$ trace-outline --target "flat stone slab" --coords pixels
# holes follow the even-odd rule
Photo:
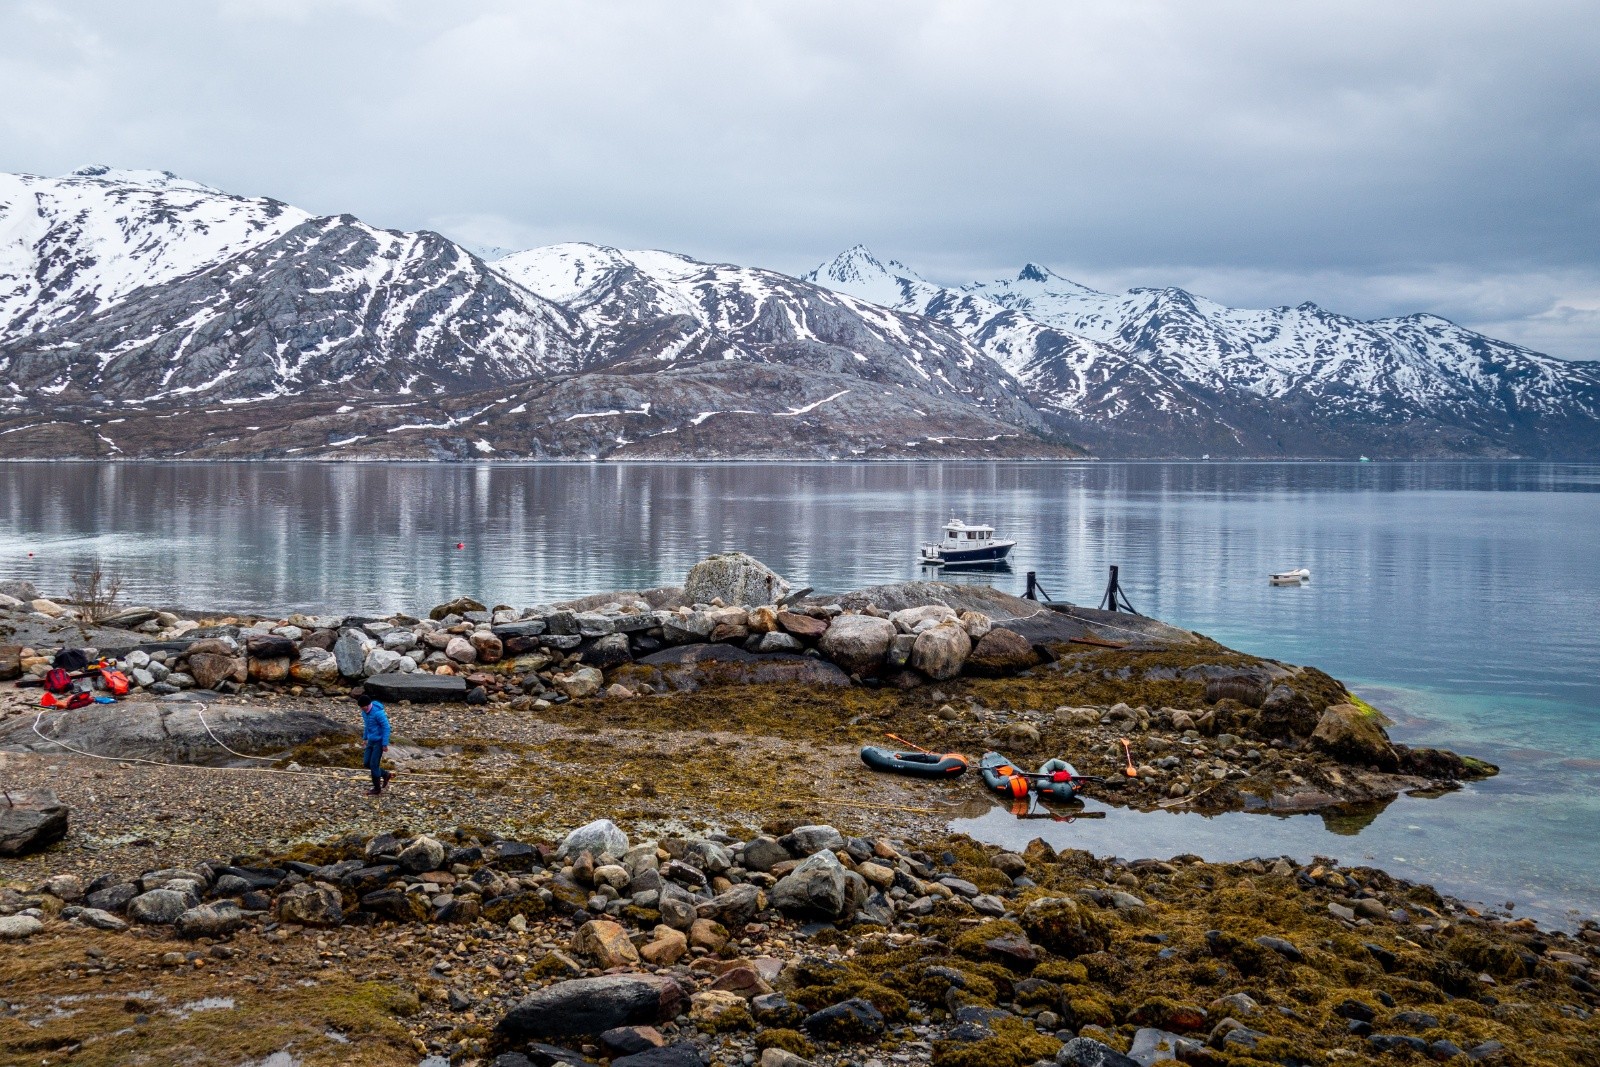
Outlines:
[[[363,691],[369,696],[384,702],[397,702],[405,700],[418,703],[464,702],[467,694],[466,682],[462,677],[446,675],[389,673],[368,678],[363,684]]]
[[[140,701],[122,702],[109,709],[99,705],[64,711],[46,711],[39,725],[43,738],[33,732],[34,716],[20,716],[0,724],[0,751],[36,752],[48,755],[65,755],[72,750],[113,758],[139,757],[179,763],[224,764],[238,760],[228,749],[254,755],[281,752],[318,737],[359,734],[359,710],[347,702],[348,717],[341,720],[317,712],[213,703],[201,711],[202,700],[178,700],[160,703]]]

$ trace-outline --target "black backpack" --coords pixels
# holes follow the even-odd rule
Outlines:
[[[52,662],[52,666],[72,673],[84,671],[89,665],[90,661],[86,650],[79,648],[65,648],[56,654]]]

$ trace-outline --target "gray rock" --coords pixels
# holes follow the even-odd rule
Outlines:
[[[180,936],[192,939],[203,937],[220,937],[232,932],[244,924],[246,916],[233,901],[218,901],[186,909],[178,916],[175,925]]]
[[[1255,937],[1255,943],[1259,946],[1278,953],[1291,962],[1298,963],[1302,961],[1303,955],[1297,947],[1284,939],[1268,936]]]
[[[759,635],[755,640],[752,651],[765,654],[770,653],[798,653],[804,650],[803,644],[796,637],[781,631],[774,631]]]
[[[791,872],[778,881],[771,893],[771,905],[791,914],[806,917],[819,917],[832,920],[845,917],[851,909],[852,901],[843,866],[832,852],[820,851],[805,860]]]
[[[383,648],[374,648],[368,654],[363,664],[362,673],[368,677],[375,676],[397,671],[403,658],[399,653]]]
[[[894,625],[886,619],[863,615],[842,615],[832,620],[819,642],[818,646],[823,655],[849,673],[866,675],[875,674],[882,664],[896,632]]]
[[[1004,901],[998,897],[991,894],[980,894],[970,901],[973,908],[981,914],[996,917],[1006,914],[1006,906]]]
[[[1142,1067],[1148,1067],[1161,1062],[1177,1062],[1181,1050],[1187,1060],[1198,1054],[1203,1047],[1198,1041],[1159,1029],[1146,1027],[1136,1031],[1128,1056]]]
[[[348,678],[358,678],[362,676],[368,653],[372,646],[371,641],[358,631],[351,629],[344,632],[335,644],[332,651],[340,674]]]
[[[715,629],[715,622],[707,612],[696,611],[683,614],[676,613],[668,615],[663,623],[663,635],[668,644],[684,644],[700,642],[708,638]]]
[[[585,664],[602,669],[608,669],[631,661],[632,657],[628,638],[623,634],[614,633],[599,638],[586,650],[582,653],[582,659]]]
[[[847,845],[843,834],[832,826],[820,825],[806,825],[795,829],[780,839],[779,843],[794,856],[805,857],[824,850],[834,852],[843,850]]]
[[[406,654],[419,646],[416,637],[408,630],[396,628],[383,635],[382,642],[384,648],[395,653]]]
[[[697,913],[699,917],[713,919],[730,929],[737,929],[750,922],[761,907],[763,894],[755,885],[739,884],[698,906]]]
[[[11,915],[9,916],[0,916],[0,940],[18,940],[30,937],[43,929],[43,924],[40,919],[29,915]]]
[[[369,696],[382,701],[397,703],[406,699],[415,703],[464,702],[468,691],[464,677],[453,675],[440,675],[416,673],[390,673],[377,678],[367,679],[362,690]]]
[[[42,849],[64,837],[68,829],[68,810],[53,791],[46,789],[11,789],[7,797],[0,797],[0,855],[17,856]],[[25,721],[31,735],[33,719],[29,718]],[[4,732],[0,730],[0,744],[4,739]]]
[[[557,858],[574,857],[587,850],[597,858],[607,856],[619,859],[628,852],[628,844],[626,836],[610,819],[599,819],[573,830],[566,836],[557,852]]]
[[[685,596],[692,603],[707,604],[719,599],[725,605],[761,606],[775,603],[788,595],[791,587],[785,579],[759,560],[743,552],[729,552],[711,556],[692,566],[685,583]]]
[[[139,887],[131,883],[119,883],[87,894],[84,902],[88,909],[101,910],[108,912],[121,912],[127,905],[140,892]]]
[[[760,836],[747,843],[744,848],[743,866],[749,870],[763,872],[769,871],[777,864],[795,858],[778,840],[769,836]]]
[[[568,980],[540,989],[506,1014],[496,1026],[496,1032],[507,1041],[518,1042],[536,1038],[597,1034],[616,1027],[635,1025],[655,1025],[672,1019],[688,1009],[684,989],[670,978],[650,975],[618,975]]]
[[[580,612],[574,614],[574,621],[578,634],[584,637],[602,637],[613,634],[615,630],[614,620],[610,617],[596,612]]]
[[[443,865],[447,852],[443,844],[430,836],[421,835],[399,853],[398,862],[402,869],[413,874],[437,870]]]
[[[202,722],[200,706],[193,702],[122,702],[113,716],[97,705],[58,713],[40,727],[45,736],[97,754],[118,757],[135,757],[187,763],[232,759],[217,742],[246,753],[280,752],[316,738],[355,734],[359,719],[352,707],[350,719],[340,722],[316,712],[297,709],[216,703],[205,709]],[[0,748],[58,754],[61,747],[39,737],[32,732],[33,717],[0,721]],[[0,826],[7,809],[0,798]]]
[[[91,907],[82,907],[75,910],[72,918],[82,923],[98,929],[110,931],[121,931],[128,929],[128,924],[118,917],[107,911]]]
[[[662,897],[658,904],[663,924],[678,930],[687,930],[699,916],[696,905],[674,897]]]
[[[1056,1063],[1070,1067],[1139,1067],[1138,1062],[1091,1038],[1077,1037],[1066,1042],[1056,1055]]]
[[[196,904],[194,897],[179,891],[165,888],[151,890],[133,898],[128,902],[126,910],[129,917],[140,923],[156,925],[169,925],[176,922],[183,914]]]
[[[312,882],[304,882],[293,887],[277,898],[276,913],[279,921],[314,927],[332,927],[340,925],[344,919],[339,891],[330,886]]]

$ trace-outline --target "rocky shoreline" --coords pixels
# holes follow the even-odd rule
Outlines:
[[[926,783],[870,774],[854,750],[891,732],[940,750],[996,748],[1028,763],[1059,754],[1106,780],[1093,794],[1111,805],[1198,810],[1318,811],[1452,787],[1494,769],[1453,753],[1392,744],[1377,713],[1320,671],[1255,658],[1152,620],[1075,609],[1062,613],[985,589],[914,582],[829,597],[795,590],[747,556],[702,563],[684,586],[518,610],[461,599],[414,618],[227,617],[136,609],[90,624],[68,606],[8,588],[0,672],[24,684],[0,689],[0,776],[17,805],[0,811],[0,933],[17,947],[0,966],[0,1060],[82,1063],[260,1062],[487,1064],[936,1064],[1314,1063],[1412,1057],[1494,1063],[1594,1063],[1600,929],[1564,934],[1480,911],[1370,868],[1274,857],[1222,865],[1191,856],[1121,862],[1037,842],[1014,854],[948,834],[955,813],[994,804],[973,781]],[[88,647],[125,667],[135,687],[119,704],[41,713],[33,681],[58,647]],[[390,702],[398,786],[376,800],[360,796],[353,690]]]

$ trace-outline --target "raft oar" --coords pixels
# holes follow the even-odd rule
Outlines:
[[[1127,764],[1125,771],[1126,776],[1130,778],[1138,778],[1138,773],[1131,758],[1131,750],[1129,741],[1124,737],[1120,742],[1124,749],[1125,757]]]
[[[924,754],[933,755],[940,755],[897,736],[891,733],[886,733],[885,736],[889,739],[899,743]]]

